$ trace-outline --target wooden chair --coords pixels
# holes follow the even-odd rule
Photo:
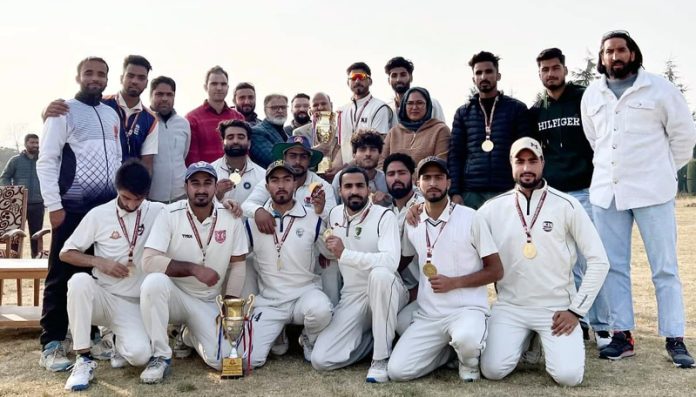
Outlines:
[[[0,245],[2,248],[0,251],[0,258],[21,258],[23,251],[23,242],[27,235],[23,230],[26,223],[28,191],[24,186],[0,186]]]

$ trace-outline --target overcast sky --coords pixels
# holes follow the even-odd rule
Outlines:
[[[184,114],[205,100],[204,81],[205,70],[218,63],[230,73],[230,85],[246,80],[256,84],[259,104],[266,93],[278,92],[291,96],[298,92],[327,91],[337,107],[349,101],[345,70],[350,63],[362,60],[370,65],[374,79],[372,93],[386,101],[392,94],[382,67],[390,57],[402,55],[415,63],[414,85],[426,87],[443,105],[447,119],[466,101],[471,83],[471,71],[466,62],[476,51],[487,50],[502,56],[500,88],[530,105],[540,88],[534,58],[544,48],[556,46],[565,52],[569,69],[583,66],[588,51],[596,57],[602,33],[616,29],[627,29],[641,47],[647,71],[663,73],[666,59],[675,60],[683,83],[692,89],[686,95],[691,107],[696,109],[696,53],[692,42],[696,37],[694,1],[577,1],[549,0],[468,2],[462,1],[330,1],[308,0],[280,1],[115,1],[4,1],[0,18],[0,88],[0,146],[14,146],[15,137],[41,130],[40,110],[52,99],[73,97],[78,87],[74,79],[77,62],[88,55],[105,57],[111,68],[106,95],[119,91],[122,58],[131,53],[146,56],[154,66],[149,78],[166,74],[177,81],[176,110]],[[142,97],[149,104],[149,89]]]

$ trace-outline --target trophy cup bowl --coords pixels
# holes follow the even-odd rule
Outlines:
[[[336,135],[337,126],[336,125],[336,113],[329,111],[321,111],[313,113],[315,120],[314,127],[315,145],[332,145]],[[317,167],[317,173],[324,174],[331,166],[331,157],[330,159],[331,150],[329,149],[324,153],[324,157]]]
[[[217,297],[217,302],[221,312],[222,329],[225,337],[232,347],[230,357],[224,358],[223,357],[221,379],[243,377],[242,358],[238,351],[237,341],[244,330],[245,312],[246,307],[246,317],[251,311],[255,297],[251,294],[247,299],[235,298],[224,298],[220,296]]]

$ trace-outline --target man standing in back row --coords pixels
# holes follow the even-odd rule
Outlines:
[[[626,31],[612,31],[602,36],[597,69],[603,76],[590,85],[583,96],[581,106],[583,124],[587,138],[594,151],[594,171],[590,188],[590,200],[593,206],[595,224],[606,248],[611,267],[606,280],[606,288],[609,294],[614,333],[611,343],[600,352],[600,357],[615,360],[634,355],[634,342],[630,331],[635,328],[631,289],[631,235],[634,221],[638,224],[652,272],[657,300],[659,334],[666,338],[666,349],[675,365],[682,368],[693,367],[695,362],[689,354],[683,341],[685,330],[684,308],[676,254],[676,241],[675,196],[677,192],[676,172],[691,158],[696,138],[696,128],[684,97],[674,85],[661,77],[642,70],[642,54],[637,44]]]

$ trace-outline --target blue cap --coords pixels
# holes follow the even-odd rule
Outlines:
[[[200,162],[193,163],[188,167],[186,172],[185,181],[189,180],[191,176],[198,172],[204,172],[212,176],[217,180],[218,179],[216,171],[212,165],[204,161],[198,161]]]

